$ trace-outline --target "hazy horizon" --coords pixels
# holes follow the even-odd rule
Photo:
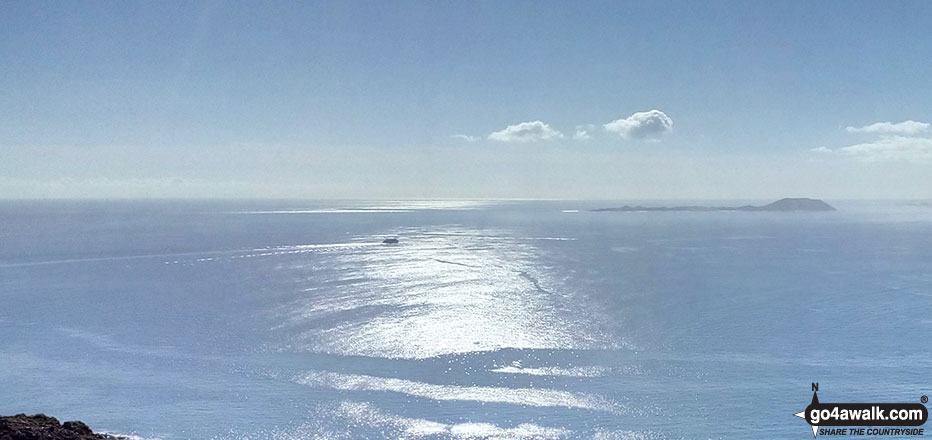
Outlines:
[[[0,202],[44,202],[53,201],[124,202],[171,201],[186,202],[209,201],[252,202],[350,202],[354,203],[371,202],[394,202],[398,203],[411,202],[573,202],[666,202],[670,203],[683,202],[755,202],[774,201],[786,198],[808,198],[826,201],[841,202],[930,202],[932,198],[821,198],[801,196],[787,196],[789,197],[755,198],[572,198],[335,198],[316,198],[284,197],[280,198],[268,197],[264,198],[258,197],[249,198],[239,197],[66,197],[0,198]]]

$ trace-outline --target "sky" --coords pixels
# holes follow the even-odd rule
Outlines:
[[[418,199],[447,198],[600,199],[759,199],[783,197],[932,199],[932,2],[800,1],[672,2],[422,1],[244,2],[210,1],[113,1],[53,2],[0,0],[0,198],[301,198]]]

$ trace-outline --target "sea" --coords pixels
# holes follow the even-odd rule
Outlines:
[[[0,415],[41,413],[87,423],[94,430],[152,439],[283,440],[310,439],[807,439],[813,434],[807,422],[793,415],[808,406],[817,383],[822,402],[915,402],[932,393],[932,203],[900,201],[834,201],[832,212],[593,212],[588,210],[629,204],[678,205],[683,201],[231,201],[50,200],[0,202]],[[689,201],[710,206],[768,201]]]

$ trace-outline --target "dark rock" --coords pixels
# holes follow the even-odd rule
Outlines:
[[[11,416],[0,416],[0,440],[120,440],[126,438],[100,434],[96,434],[85,424],[79,421],[67,421],[62,424],[55,418],[40,414],[29,416],[22,414]]]
[[[400,241],[396,238],[388,238],[384,240],[381,242],[384,244],[398,244],[399,242]]]
[[[82,435],[90,435],[94,433],[91,430],[87,425],[82,422],[78,421],[67,421],[62,424],[62,428]]]

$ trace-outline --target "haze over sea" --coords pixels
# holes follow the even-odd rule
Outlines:
[[[914,402],[928,394],[932,372],[932,205],[902,202],[830,202],[836,212],[587,212],[627,202],[66,201],[0,201],[0,414],[45,412],[63,420],[80,419],[95,429],[165,439],[435,438],[800,439],[812,435],[805,422],[792,416],[810,403],[810,382],[819,382],[822,401]],[[387,236],[400,238],[397,245],[380,244]]]

